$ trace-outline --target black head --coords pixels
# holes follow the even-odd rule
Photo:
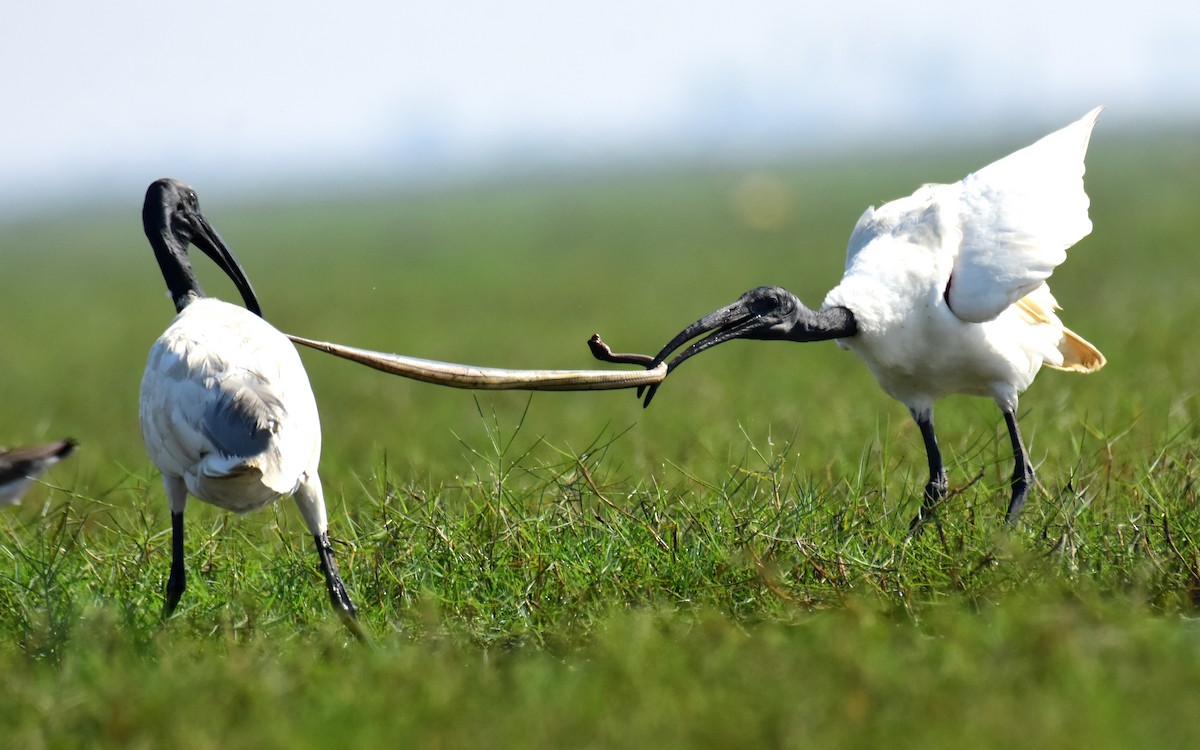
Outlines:
[[[711,331],[711,335],[694,343],[672,361],[670,366],[673,370],[683,361],[700,352],[715,345],[738,338],[763,339],[784,339],[796,322],[801,310],[808,310],[793,293],[778,286],[761,286],[746,292],[736,301],[705,316],[683,330],[666,345],[655,358],[654,365],[665,360],[668,355],[687,341]]]
[[[686,342],[707,333],[706,337],[694,342],[670,362],[668,372],[674,371],[682,362],[703,351],[722,343],[736,339],[813,341],[852,336],[858,331],[853,314],[847,308],[837,307],[814,311],[808,308],[792,292],[777,286],[761,286],[745,292],[738,300],[705,316],[683,330],[662,349],[649,366],[656,366]],[[647,390],[645,402],[648,406],[660,383]]]
[[[178,310],[182,310],[192,299],[204,296],[191,266],[187,251],[189,245],[195,245],[217,264],[233,281],[248,309],[261,316],[261,309],[252,287],[242,268],[220,237],[200,211],[197,194],[190,186],[178,180],[166,178],[155,181],[148,187],[143,208],[143,228],[154,250],[169,290]]]

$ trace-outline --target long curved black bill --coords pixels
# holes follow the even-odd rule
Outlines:
[[[199,248],[232,280],[242,297],[247,309],[262,317],[262,313],[257,297],[247,276],[237,260],[216,231],[198,210],[191,214],[195,230],[192,237],[192,243]]]
[[[668,374],[678,367],[681,363],[704,350],[725,342],[743,336],[760,325],[761,319],[749,310],[743,300],[738,300],[701,318],[676,335],[652,360],[651,366],[656,366],[686,342],[711,331],[711,335],[694,342],[672,360],[668,366]],[[648,407],[662,382],[646,386],[643,406]],[[639,389],[639,396],[643,395]]]
[[[686,360],[707,349],[737,338],[810,342],[848,337],[858,334],[858,323],[852,311],[842,306],[834,306],[814,311],[808,308],[790,291],[778,286],[762,286],[747,291],[737,300],[701,318],[676,335],[649,363],[648,367],[658,367],[676,350],[687,342],[701,336],[670,361],[662,380],[645,387],[644,405],[648,406],[660,385],[670,373]],[[612,355],[606,347],[593,347],[593,354],[601,360],[642,363],[628,355]],[[643,390],[639,388],[638,395],[642,396]]]

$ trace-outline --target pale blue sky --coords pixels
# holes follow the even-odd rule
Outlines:
[[[332,175],[362,173],[402,179],[525,159],[584,161],[667,150],[726,158],[767,146],[812,148],[868,141],[879,149],[942,133],[976,141],[1010,126],[1030,133],[1071,120],[1097,104],[1107,104],[1106,122],[1135,123],[1158,119],[1200,121],[1200,4],[1186,0],[1118,4],[1045,0],[881,2],[786,2],[779,0],[522,0],[463,2],[228,0],[201,2],[51,0],[39,3],[10,3],[0,13],[0,207],[46,205],[90,190],[138,200],[145,183],[162,175],[176,176],[206,187],[281,182],[317,187]]]

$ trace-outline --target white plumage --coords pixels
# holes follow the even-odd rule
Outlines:
[[[991,396],[1003,410],[1011,411],[1042,365],[1080,371],[1097,370],[1105,361],[1097,350],[1061,324],[1055,312],[1058,306],[1045,282],[1066,257],[1066,250],[1092,230],[1083,183],[1083,157],[1099,108],[1079,121],[950,185],[926,185],[909,197],[864,212],[849,240],[845,276],[825,298],[825,307],[845,307],[854,313],[859,335],[838,340],[861,357],[887,392],[915,412],[928,412],[936,398],[956,393]]]
[[[305,371],[293,344],[265,320],[241,307],[204,297],[188,304],[152,347],[142,382],[140,407],[143,435],[151,458],[165,476],[182,478],[191,495],[228,510],[244,513],[298,491],[320,498],[320,483],[317,474],[321,436],[316,403]]]
[[[809,310],[791,293],[779,287],[759,287],[681,331],[649,364],[656,365],[687,341],[713,330],[713,334],[693,343],[670,363],[670,370],[704,349],[737,338],[813,341],[833,339],[862,358],[886,392],[907,406],[921,430],[929,458],[930,479],[915,527],[947,492],[947,482],[933,428],[933,401],[951,393],[992,397],[1003,412],[1013,447],[1015,463],[1008,520],[1016,520],[1034,479],[1016,421],[1018,398],[1043,366],[1090,373],[1106,363],[1096,348],[1063,325],[1056,313],[1058,306],[1046,282],[1066,257],[1066,250],[1090,232],[1089,201],[1083,185],[1084,157],[1099,107],[1076,122],[950,185],[925,185],[911,195],[868,210],[860,218],[849,239],[844,279],[828,293],[821,310]],[[648,404],[658,386],[652,385],[645,399]]]

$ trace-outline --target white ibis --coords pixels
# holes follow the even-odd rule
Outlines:
[[[327,532],[327,517],[318,470],[321,436],[316,400],[297,352],[287,338],[263,319],[252,286],[233,255],[200,211],[195,190],[180,181],[162,178],[148,187],[143,210],[143,225],[179,315],[151,348],[140,390],[140,421],[148,453],[161,472],[172,515],[172,561],[163,615],[171,615],[186,587],[184,560],[184,512],[188,495],[240,514],[262,507],[283,496],[292,494],[315,541],[330,600],[335,610],[356,636],[365,637],[356,619],[356,610],[341,579]],[[199,248],[231,278],[245,301],[246,308],[203,296],[187,254],[189,243]]]
[[[8,449],[0,449],[0,506],[19,503],[23,494],[37,477],[50,467],[69,456],[77,448],[77,443],[71,439],[65,439],[46,444]]]
[[[1059,308],[1046,283],[1071,246],[1092,231],[1083,181],[1085,152],[1100,107],[1076,122],[950,185],[924,185],[911,196],[865,210],[849,238],[845,274],[818,311],[809,309],[791,292],[775,286],[759,287],[685,328],[647,364],[655,367],[686,342],[705,333],[669,363],[669,372],[699,352],[737,338],[807,342],[833,339],[863,359],[885,392],[906,406],[919,427],[927,453],[930,476],[913,529],[917,528],[947,493],[947,480],[933,426],[934,400],[954,393],[992,397],[1003,413],[1015,459],[1007,521],[1016,521],[1035,479],[1017,424],[1018,399],[1043,365],[1062,370],[1092,373],[1106,362],[1094,346],[1064,326],[1056,314]],[[609,361],[638,362],[631,357],[610,357],[599,351],[597,357]],[[659,385],[651,385],[644,400],[647,406]]]

